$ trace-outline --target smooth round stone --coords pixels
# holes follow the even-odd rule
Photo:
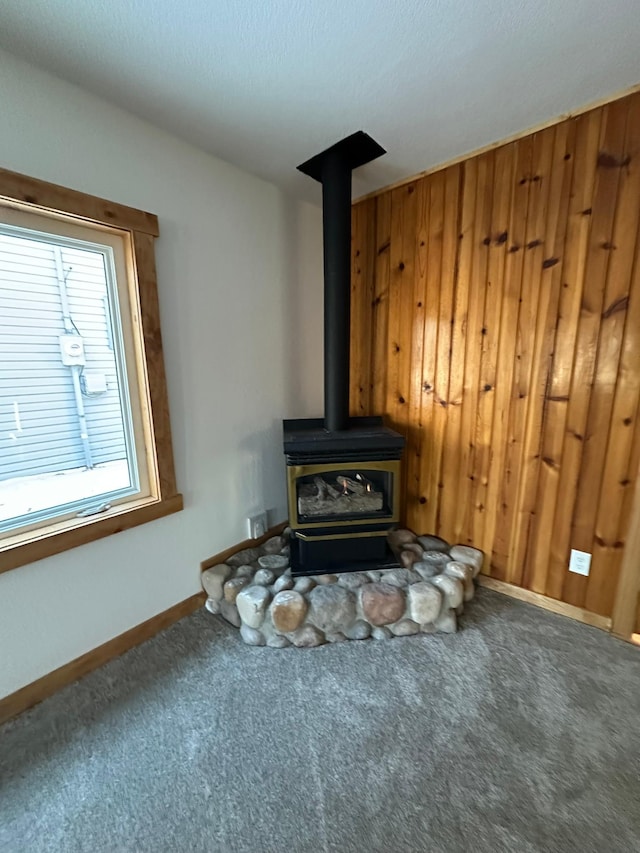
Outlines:
[[[289,564],[289,560],[285,557],[279,554],[265,554],[267,555],[260,556],[257,561],[261,568],[275,571],[287,568]]]
[[[442,574],[433,577],[430,582],[440,590],[443,595],[445,608],[454,609],[463,603],[464,591],[463,583],[459,580],[446,575]]]
[[[392,632],[385,626],[377,626],[372,628],[371,636],[377,640],[391,639],[393,636]]]
[[[252,628],[245,624],[240,625],[240,634],[244,642],[249,645],[256,646],[261,646],[265,645],[265,639],[261,632],[254,628]]]
[[[309,615],[309,620],[322,631],[328,633],[345,632],[354,622],[356,617],[355,598],[351,592],[336,584],[316,586],[309,594],[308,598],[310,606]]]
[[[461,562],[471,565],[474,570],[474,578],[481,571],[483,564],[483,552],[470,546],[460,545],[454,545],[450,551],[450,559],[454,561]]]
[[[270,599],[270,593],[265,587],[257,585],[252,585],[246,587],[240,591],[236,599],[236,605],[243,623],[252,628],[258,628],[262,623],[267,605]]]
[[[275,581],[273,585],[274,594],[285,590],[293,589],[294,583],[293,578],[289,575],[285,573]]]
[[[262,548],[265,554],[279,554],[287,541],[281,536],[274,536],[263,543]]]
[[[231,573],[231,567],[227,564],[223,563],[212,567],[204,571],[201,576],[201,582],[204,589],[209,597],[219,601],[223,598],[223,585]]]
[[[438,571],[443,571],[447,563],[451,561],[452,558],[447,554],[440,551],[427,550],[422,553],[421,562],[426,562],[438,567]]]
[[[472,600],[475,594],[475,589],[473,581],[473,567],[467,564],[453,561],[447,564],[444,574],[457,579],[463,583],[464,590],[463,597],[465,602]]]
[[[444,612],[439,616],[434,625],[436,631],[446,633],[455,633],[457,630],[457,621],[455,612],[452,609]]]
[[[400,587],[405,587],[411,582],[419,581],[421,577],[412,571],[407,569],[393,569],[395,570],[384,571],[381,576],[381,582],[388,583]],[[416,580],[412,580],[413,577]]]
[[[410,636],[419,633],[420,627],[417,623],[410,619],[404,619],[393,625],[389,626],[392,633],[396,636]]]
[[[302,594],[305,594],[311,591],[316,585],[315,580],[311,577],[300,577],[295,580],[294,590]]]
[[[344,633],[340,632],[335,632],[333,633],[329,633],[325,634],[325,638],[328,643],[332,643],[343,642],[347,640],[347,638]]]
[[[205,608],[211,613],[215,615],[220,612],[220,601],[213,598],[207,598],[205,602]]]
[[[252,578],[255,570],[252,566],[248,565],[241,565],[235,570],[234,577],[238,578],[243,577],[248,578]]]
[[[414,532],[407,529],[397,529],[389,532],[387,539],[391,548],[395,550],[399,549],[405,544],[413,543],[417,540]]]
[[[420,561],[413,564],[413,571],[417,573],[422,580],[427,580],[440,573],[441,568],[433,563],[424,561]]]
[[[249,581],[247,577],[235,577],[225,582],[224,587],[224,599],[228,602],[234,604],[238,594],[244,587],[248,585]]]
[[[356,572],[343,572],[338,579],[338,583],[343,587],[350,590],[354,590],[370,582],[370,579],[366,573]]]
[[[280,555],[286,557],[288,561],[290,557],[290,547],[289,545],[285,545],[280,551]]]
[[[363,620],[358,620],[346,633],[349,640],[363,640],[368,639],[371,635],[371,626]]]
[[[411,568],[415,563],[421,559],[421,555],[416,552],[412,550],[403,550],[399,556],[399,560],[402,565],[407,569]]]
[[[338,579],[337,575],[333,574],[324,574],[320,575],[315,575],[314,578],[317,584],[322,585],[329,585],[337,583]]]
[[[423,535],[417,537],[417,541],[425,551],[434,551],[449,552],[450,544],[440,537],[433,535]]]
[[[402,617],[405,607],[405,596],[403,590],[389,584],[378,582],[362,587],[359,592],[363,615],[370,624],[379,626],[396,622]]]
[[[290,641],[284,636],[280,635],[272,635],[267,639],[266,644],[268,647],[275,648],[283,648],[287,647],[291,645]]]
[[[300,593],[293,590],[280,591],[274,598],[270,610],[271,617],[275,630],[280,633],[290,633],[296,631],[302,624],[305,618],[307,612],[308,606],[307,602]]]
[[[417,554],[420,559],[424,550],[424,548],[420,544],[416,543],[409,543],[402,546],[402,551],[412,551]]]
[[[440,590],[435,587],[432,583],[426,582],[420,582],[409,587],[408,592],[409,613],[413,621],[419,624],[431,623],[435,621],[439,614],[442,608],[443,596]]]
[[[473,579],[473,567],[467,564],[455,561],[451,561],[445,566],[444,574],[455,578],[465,583],[468,581]]]
[[[263,568],[258,570],[255,574],[253,579],[253,583],[264,586],[268,586],[274,582],[275,578],[274,572],[269,569]]]
[[[225,600],[220,603],[220,615],[229,623],[238,629],[242,623],[236,605]]]
[[[250,547],[237,552],[226,560],[226,562],[229,566],[236,567],[253,563],[257,561],[262,552],[258,547]]]
[[[307,624],[294,633],[290,634],[290,639],[294,646],[302,648],[317,647],[325,642],[324,634],[312,625]]]

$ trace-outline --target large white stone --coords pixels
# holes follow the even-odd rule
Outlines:
[[[265,645],[265,639],[261,632],[254,628],[252,628],[245,624],[240,625],[240,634],[244,642],[249,645],[257,646],[261,646]]]
[[[290,574],[285,573],[279,578],[275,581],[273,585],[273,589],[274,593],[276,593],[293,588],[294,582]]]
[[[452,561],[445,566],[444,574],[448,575],[457,579],[465,583],[473,579],[473,567],[470,565],[462,562]]]
[[[255,574],[253,579],[253,583],[264,586],[269,586],[274,582],[275,578],[274,572],[269,569],[261,568]]]
[[[422,547],[423,551],[437,551],[448,552],[450,546],[445,540],[440,537],[433,535],[424,535],[422,536],[418,536],[417,541]]]
[[[220,613],[220,602],[215,599],[211,598],[207,598],[204,605],[207,610],[214,615]]]
[[[240,616],[234,602],[232,603],[224,599],[220,604],[220,615],[228,622],[235,627],[239,628],[241,624]]]
[[[210,598],[219,601],[223,598],[223,585],[231,573],[231,569],[229,565],[223,563],[208,569],[203,572],[201,578],[201,582],[204,589]]]
[[[262,547],[265,554],[279,554],[284,546],[287,544],[287,540],[281,536],[274,536],[263,543]],[[272,566],[267,566],[268,568],[272,568]]]
[[[420,632],[420,626],[415,622],[410,619],[404,619],[389,626],[389,628],[393,635],[399,637],[404,636],[408,636],[416,634]]]
[[[461,581],[464,586],[464,602],[469,601],[474,597],[475,589],[473,579],[473,574],[474,570],[472,566],[461,562],[451,561],[445,568],[445,574]]]
[[[270,599],[270,593],[265,587],[252,585],[241,590],[236,599],[236,605],[242,622],[252,628],[259,628],[263,621],[266,609]]]
[[[464,563],[473,567],[474,573],[474,578],[478,575],[482,568],[484,559],[482,551],[473,547],[464,545],[456,545],[451,548],[450,553],[451,560]]]
[[[287,568],[289,564],[288,558],[277,554],[267,554],[259,557],[257,562],[261,568],[277,572],[281,571]]]
[[[443,598],[442,592],[429,582],[420,582],[410,586],[407,591],[409,607],[409,614],[412,620],[420,625],[434,622],[441,611]]]
[[[457,630],[457,620],[455,611],[451,610],[446,610],[439,616],[434,625],[436,631],[446,633],[455,633]]]
[[[336,584],[316,586],[307,596],[310,604],[309,619],[313,624],[325,633],[347,632],[356,620],[356,605],[353,593]]]
[[[305,598],[299,593],[293,590],[279,591],[274,598],[270,609],[271,617],[275,630],[280,633],[289,633],[295,631],[302,625],[308,608],[308,604]]]
[[[442,592],[444,599],[444,608],[455,609],[463,602],[464,592],[463,583],[459,580],[444,574],[432,577],[430,582]]]

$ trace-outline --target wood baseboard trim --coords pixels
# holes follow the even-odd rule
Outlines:
[[[263,536],[257,539],[248,539],[225,550],[201,562],[201,572],[205,570],[221,563],[239,551],[251,547],[257,547],[273,536],[281,534],[286,527],[288,522],[284,521],[268,530]]]
[[[585,624],[607,631],[611,631],[612,619],[543,595],[484,575],[479,575],[477,579],[481,586],[511,597],[537,606],[560,615],[568,617]]]
[[[0,725],[44,700],[62,688],[74,682],[118,656],[151,638],[174,623],[194,612],[203,605],[206,596],[203,592],[196,594],[125,632],[0,700]]]

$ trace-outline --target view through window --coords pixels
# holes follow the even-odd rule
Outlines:
[[[114,246],[8,224],[0,224],[0,532],[41,524],[55,518],[104,512],[114,503],[140,493],[146,486],[142,461],[136,439],[129,370],[123,323],[131,320],[121,312]]]

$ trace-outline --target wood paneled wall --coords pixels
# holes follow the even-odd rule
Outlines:
[[[353,205],[351,409],[353,415],[386,414],[390,424],[406,435],[405,522],[413,529],[476,545],[486,553],[488,575],[606,616],[611,615],[640,458],[640,240],[640,94],[634,94]],[[593,553],[590,577],[567,572],[571,548]]]

